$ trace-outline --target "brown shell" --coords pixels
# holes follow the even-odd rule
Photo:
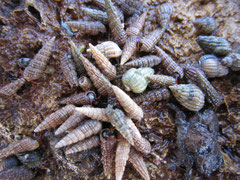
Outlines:
[[[87,92],[77,93],[79,94],[74,94],[69,97],[64,98],[58,102],[61,104],[70,104],[85,105],[89,105],[93,103],[94,100],[95,102],[96,95],[94,91],[85,91]]]
[[[169,24],[170,19],[173,9],[172,5],[169,3],[165,3],[157,7],[156,8],[156,14],[158,22],[162,27],[163,28],[167,28]]]
[[[129,154],[129,159],[128,159],[129,161],[139,173],[142,177],[145,180],[150,180],[150,177],[145,163],[144,163],[142,155],[134,150],[134,148],[131,148],[131,150]]]
[[[98,35],[100,33],[106,33],[106,27],[99,21],[86,21],[80,20],[78,21],[69,21],[65,22],[66,24],[70,26],[73,32],[79,31],[83,34],[94,35]]]
[[[202,18],[197,18],[193,23],[194,27],[196,28],[198,33],[201,34],[210,34],[214,32],[217,28],[217,24],[214,18],[212,17],[204,17]]]
[[[124,0],[126,1],[122,1],[121,4],[121,10],[125,13],[123,14],[132,15],[136,13],[143,2],[140,0],[139,1],[133,0]]]
[[[106,114],[106,109],[102,108],[85,107],[83,107],[77,108],[79,107],[75,108],[77,112],[81,113],[88,117],[92,119],[104,121],[108,121],[108,117],[107,119],[105,112]]]
[[[70,57],[66,54],[61,57],[63,58],[60,58],[60,68],[62,69],[63,73],[64,76],[67,81],[71,87],[77,87],[78,85],[78,79],[76,71],[76,68],[73,62]]]
[[[1,95],[10,96],[14,95],[23,85],[25,83],[25,79],[23,78],[19,78],[21,79],[18,79],[12,82],[5,86],[0,89],[0,93]]]
[[[124,25],[121,23],[121,19],[120,19],[116,9],[111,1],[112,0],[105,0],[105,9],[107,13],[108,16],[109,26],[111,30],[112,36],[113,36],[115,41],[120,45],[123,45],[125,42],[127,38],[127,37],[126,33],[124,29]]]
[[[7,158],[2,160],[1,162],[0,160],[0,174],[3,170],[4,171],[13,167],[16,166],[20,165],[20,161],[15,157],[17,156],[9,156],[11,157],[7,157]]]
[[[130,25],[126,30],[126,34],[129,36],[136,35],[137,37],[140,33],[142,29],[145,22],[146,16],[147,16],[147,12],[145,12],[133,22],[134,23]]]
[[[93,55],[94,59],[95,59],[98,66],[100,68],[104,75],[106,75],[106,76],[110,81],[114,79],[116,75],[116,70],[115,66],[113,66],[109,60],[95,47],[90,43],[89,46],[91,50],[91,52]]]
[[[33,179],[33,178],[35,175],[35,173],[29,168],[23,165],[21,166],[19,166],[11,168],[1,173],[0,174],[0,179],[3,180],[28,180]]]
[[[41,77],[43,72],[45,69],[50,56],[54,45],[55,39],[55,37],[53,37],[48,41],[46,43],[39,51],[34,57],[32,61],[30,63],[25,69],[23,74],[23,78],[28,81],[36,80],[40,78]]]
[[[171,77],[172,76],[160,75],[150,75],[146,77],[152,82],[157,84],[161,86],[168,86],[173,85],[177,83],[175,78]]]
[[[91,81],[88,77],[84,76],[81,76],[79,79],[79,86],[83,89],[81,90],[87,91],[91,89],[92,89],[93,85]]]
[[[97,147],[100,143],[99,137],[97,136],[93,136],[85,140],[81,141],[69,148],[64,152],[67,154],[71,154],[83,151],[83,150],[87,150],[93,148],[93,147]]]
[[[89,120],[84,123],[84,124],[79,126],[79,127],[75,129],[59,141],[55,146],[55,148],[59,148],[75,143],[83,140],[91,136],[92,135],[97,134],[102,128],[102,123],[98,121],[94,120]]]
[[[100,9],[105,10],[105,1],[103,0],[92,0],[93,4],[94,4],[100,8]]]
[[[149,91],[148,92],[141,95],[133,99],[137,104],[138,102],[138,104],[143,102],[152,103],[156,101],[159,101],[168,99],[170,97],[170,93],[168,89],[164,88],[160,89]]]
[[[172,74],[170,75],[177,73],[181,79],[182,77],[183,79],[183,75],[184,75],[182,67],[181,67],[168,55],[163,50],[157,46],[155,46],[155,47],[158,57],[159,55],[162,59],[162,64],[163,66],[169,74]]]
[[[38,141],[32,139],[28,137],[26,138],[25,138],[19,141],[13,143],[9,145],[5,148],[1,150],[0,151],[0,158],[7,157],[11,155],[17,154],[23,152],[28,151],[32,151],[38,148],[39,146],[39,145]]]
[[[114,110],[111,105],[108,105],[107,109],[106,107],[106,115],[108,119],[109,123],[110,121],[113,127],[114,126],[128,142],[132,145],[134,145],[134,144],[131,132],[132,131],[130,127],[126,121],[127,121],[127,116],[126,118],[124,114],[120,109],[116,109]]]
[[[154,50],[154,46],[158,43],[161,38],[163,33],[164,33],[165,29],[159,28],[156,29],[147,35],[141,40],[142,46],[140,51],[148,52],[152,52],[150,51]]]
[[[121,180],[124,173],[127,161],[129,157],[130,149],[131,145],[121,136],[117,139],[119,140],[117,145],[115,161],[115,174],[116,180]]]
[[[122,54],[121,59],[120,65],[122,65],[126,63],[135,52],[137,48],[138,38],[137,36],[133,35],[129,37],[126,41],[125,45],[124,45]]]
[[[143,110],[133,101],[131,97],[126,94],[126,93],[116,86],[112,86],[114,92],[117,98],[121,105],[124,109],[129,115],[131,117],[135,119],[139,119],[143,118]]]
[[[39,132],[46,129],[50,128],[55,127],[60,124],[61,124],[69,117],[74,113],[75,107],[74,105],[68,105],[64,107],[51,114],[46,117],[44,121],[42,121],[42,123],[38,125],[34,131],[35,132]]]
[[[55,131],[55,135],[58,135],[68,130],[76,127],[86,116],[78,112],[74,112],[73,115],[70,116],[59,128]]]
[[[116,142],[115,140],[116,138],[112,131],[109,129],[104,129],[100,132],[101,150],[102,156],[102,160],[104,171],[104,173],[108,180],[109,179],[110,179],[112,172],[113,162],[115,155],[115,148]]]
[[[125,64],[125,66],[130,67],[153,67],[161,63],[162,59],[162,58],[159,57],[154,55],[147,55],[149,56],[145,56],[138,59],[136,59]]]
[[[227,66],[228,67],[229,67],[234,71],[239,71],[240,69],[240,54],[238,53],[230,53],[230,54],[221,60],[221,63]]]
[[[89,8],[85,7],[81,7],[81,10],[88,16],[96,20],[100,21],[105,24],[109,23],[108,22],[108,18],[107,13],[100,10]]]

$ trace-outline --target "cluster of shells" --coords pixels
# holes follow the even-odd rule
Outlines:
[[[139,104],[145,101],[151,102],[169,99],[171,93],[180,104],[188,110],[197,112],[204,107],[205,99],[215,107],[221,106],[223,99],[221,95],[206,78],[221,77],[228,74],[230,68],[234,71],[240,70],[240,54],[232,52],[229,42],[223,38],[210,35],[217,29],[217,24],[212,17],[201,18],[194,21],[194,26],[201,35],[195,40],[207,55],[203,56],[199,61],[199,65],[180,66],[176,61],[161,48],[157,44],[166,30],[171,19],[171,15],[174,10],[170,3],[163,3],[155,8],[155,15],[160,26],[145,36],[141,34],[148,12],[148,8],[145,2],[129,0],[115,2],[115,6],[111,0],[98,1],[94,2],[103,10],[98,10],[85,7],[81,7],[82,12],[97,21],[74,20],[62,22],[62,26],[71,37],[76,31],[93,36],[103,33],[107,33],[107,24],[111,32],[112,41],[108,40],[95,45],[90,44],[84,55],[85,47],[77,47],[71,38],[68,43],[71,48],[71,55],[61,53],[60,66],[66,80],[71,87],[80,87],[84,91],[59,100],[59,104],[68,104],[47,117],[34,129],[35,133],[59,126],[55,132],[56,136],[69,132],[54,147],[59,148],[68,147],[64,149],[65,154],[77,153],[100,145],[102,152],[102,160],[105,177],[110,178],[114,176],[118,180],[122,179],[125,169],[128,160],[145,180],[151,179],[143,159],[143,154],[151,153],[151,146],[148,140],[143,137],[135,124],[133,120],[141,120],[145,115]],[[46,67],[57,37],[54,36],[46,42],[33,59],[19,59],[19,66],[25,67],[22,78],[16,80],[0,89],[0,95],[5,96],[13,96],[25,83],[40,79]],[[35,150],[39,145],[37,141],[28,138],[12,144],[0,151],[0,158],[27,151]],[[97,107],[97,102],[100,97],[116,98],[119,103],[108,104],[107,107]],[[155,74],[153,67],[159,65],[163,67],[166,74]],[[149,53],[148,55],[129,61],[138,51]],[[162,87],[151,91],[144,92],[150,83],[155,84]],[[125,31],[123,15],[133,16],[128,19],[128,26]],[[133,99],[124,91],[131,91],[139,95]],[[121,77],[124,90],[115,85]],[[120,63],[113,65],[110,60],[120,58]],[[190,84],[182,84],[184,78],[190,79]],[[94,57],[96,66],[88,59]],[[120,70],[124,71],[124,75],[117,75]],[[115,162],[115,171],[111,168]]]

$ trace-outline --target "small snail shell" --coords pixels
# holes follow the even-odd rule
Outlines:
[[[222,64],[223,64],[229,67],[234,71],[239,71],[240,69],[240,54],[238,53],[232,53],[230,54],[221,60]]]
[[[229,71],[227,67],[222,65],[218,58],[213,55],[205,55],[200,58],[199,63],[205,73],[207,77],[212,78],[217,77],[221,77],[227,75]]]
[[[100,10],[88,8],[86,7],[81,7],[81,9],[86,15],[91,17],[92,18],[96,20],[98,20],[102,22],[104,23],[102,24],[107,24],[108,22],[108,17],[106,12]]]
[[[86,91],[90,90],[93,86],[92,82],[91,81],[88,77],[84,76],[81,76],[79,79],[79,86],[85,91]]]
[[[139,36],[137,35],[139,35],[141,30],[142,30],[143,26],[144,25],[147,14],[147,12],[145,12],[138,18],[127,28],[126,33],[128,36],[135,35]]]
[[[214,32],[216,30],[217,26],[215,19],[212,17],[202,17],[204,18],[199,18],[194,21],[193,23],[198,32],[202,34],[210,34]]]
[[[154,55],[147,55],[149,56],[145,56],[138,59],[133,60],[125,64],[125,66],[130,67],[152,67],[157,65],[161,63],[162,59],[162,58],[159,57]]]
[[[85,115],[86,116],[92,119],[104,121],[108,121],[108,120],[105,113],[106,112],[105,108],[100,108],[84,107],[78,107],[80,108],[75,108],[77,112],[78,112]]]
[[[189,110],[194,111],[199,111],[204,105],[204,97],[205,97],[203,93],[196,85],[192,84],[181,84],[177,85],[169,86],[169,87],[172,92],[174,96],[179,102],[179,103],[185,107]]]
[[[138,68],[140,69],[133,68],[129,69],[124,75],[123,74],[122,81],[125,87],[126,91],[130,91],[130,90],[134,92],[135,93],[140,93],[144,91],[146,89],[149,82],[150,81],[146,78],[148,75],[152,75],[154,74],[154,70],[152,68],[146,67],[144,68]]]
[[[156,13],[158,21],[158,22],[162,27],[163,28],[167,28],[169,23],[170,19],[173,9],[172,5],[169,3],[165,3],[161,5],[156,8]]]
[[[18,79],[12,82],[1,88],[0,89],[0,95],[11,96],[15,94],[23,85],[25,83],[25,79],[23,78],[19,78],[21,79]]]

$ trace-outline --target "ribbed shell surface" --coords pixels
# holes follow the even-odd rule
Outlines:
[[[146,77],[153,83],[155,83],[161,86],[166,86],[173,85],[177,83],[175,78],[171,77],[172,76],[160,75],[150,75]]]
[[[15,94],[23,85],[25,83],[25,79],[23,78],[19,78],[21,79],[18,79],[12,82],[1,88],[0,89],[0,94],[7,96],[11,96]]]
[[[153,67],[161,63],[162,59],[162,58],[159,57],[154,55],[147,55],[149,56],[145,56],[138,59],[133,60],[125,64],[125,66],[130,67]]]

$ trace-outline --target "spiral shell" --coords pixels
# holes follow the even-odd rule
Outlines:
[[[122,51],[116,43],[112,41],[104,41],[106,42],[102,42],[102,43],[95,46],[96,48],[108,58],[113,58],[120,57],[122,55]],[[87,52],[91,51],[92,50],[88,49]]]
[[[100,33],[106,33],[106,27],[101,22],[97,21],[84,21],[80,20],[78,21],[66,21],[65,23],[70,26],[73,32],[79,31],[83,34],[94,35],[98,35]]]
[[[120,65],[122,65],[126,63],[135,52],[137,48],[138,37],[134,35],[133,35],[129,37],[126,41],[125,45],[124,45],[122,54],[121,59]]]
[[[202,68],[202,69],[205,73],[207,77],[212,78],[217,77],[221,77],[227,75],[229,71],[227,67],[222,65],[218,58],[213,55],[205,55],[200,58],[199,63]]]
[[[189,110],[194,111],[199,111],[204,105],[204,97],[205,97],[203,93],[196,85],[192,84],[181,84],[177,85],[169,86],[169,87],[172,92],[174,96],[179,102],[179,103],[185,107]]]
[[[11,168],[1,173],[0,174],[0,179],[5,180],[21,180],[32,179],[35,175],[35,173],[29,168],[23,165],[21,166],[19,166]]]
[[[210,34],[214,32],[217,28],[217,25],[215,19],[212,17],[204,17],[202,18],[197,18],[193,23],[194,26],[200,34]]]
[[[130,90],[134,92],[135,93],[140,93],[144,91],[146,89],[149,82],[147,78],[145,78],[149,75],[153,75],[154,74],[154,70],[151,68],[146,67],[144,68],[138,68],[140,69],[133,68],[129,69],[126,73],[125,72],[122,78],[122,81],[125,87],[126,92],[127,91],[131,91]]]
[[[58,102],[61,104],[73,104],[84,105],[88,105],[93,103],[93,101],[95,101],[96,96],[95,92],[91,91],[87,91],[85,92],[76,94],[69,96],[71,97],[64,98]]]
[[[11,143],[13,144],[7,145],[9,146],[1,150],[0,151],[0,158],[7,157],[11,155],[17,154],[22,152],[35,150],[36,149],[40,146],[39,145],[38,141],[32,139],[28,137],[26,138],[25,138],[17,142]]]
[[[100,9],[105,10],[105,1],[103,0],[92,0],[93,4],[94,4],[100,8]]]
[[[146,16],[147,16],[147,12],[144,12],[141,16],[134,21],[126,30],[126,34],[129,36],[136,35],[137,37],[140,33],[142,29],[145,22]]]
[[[161,63],[162,59],[162,58],[159,57],[154,55],[147,55],[149,56],[145,56],[138,59],[136,59],[125,64],[125,66],[130,67],[153,67]]]
[[[55,37],[53,37],[48,41],[46,43],[39,51],[34,57],[32,61],[30,63],[25,69],[23,74],[23,78],[27,81],[30,81],[39,79],[42,75],[42,74],[45,69],[49,58],[51,54],[51,52],[53,48],[55,40]]]
[[[221,37],[211,36],[198,36],[196,40],[198,44],[203,50],[205,53],[209,53],[209,54],[213,53],[220,56],[226,55],[232,50],[228,41],[225,39]]]
[[[9,156],[11,157],[8,157],[0,162],[0,174],[3,170],[4,171],[13,167],[16,166],[20,165],[20,163],[18,159],[14,156]]]
[[[143,111],[131,98],[131,97],[126,94],[126,93],[116,86],[113,85],[112,87],[115,94],[117,98],[121,105],[124,109],[129,115],[131,117],[135,119],[139,119],[143,118]]]
[[[64,54],[60,60],[60,68],[62,69],[63,73],[63,74],[65,78],[68,82],[71,87],[77,87],[78,85],[78,80],[75,66],[72,60],[71,59],[66,53],[65,56]]]
[[[112,0],[105,0],[105,8],[108,16],[109,26],[110,28],[115,41],[120,45],[123,45],[125,42],[127,38],[127,36],[124,29],[124,25],[122,24],[116,9],[113,5],[111,1]]]
[[[103,73],[104,74],[106,75],[109,80],[113,80],[115,78],[116,74],[116,70],[115,66],[113,66],[109,60],[95,47],[90,43],[89,46],[91,50],[91,52],[93,55],[94,59],[95,59],[98,66],[101,70]]]
[[[170,76],[162,75],[150,75],[146,77],[152,82],[157,84],[161,86],[168,86],[176,84],[176,79]]]
[[[78,112],[85,115],[86,116],[92,119],[104,121],[108,121],[108,119],[106,115],[106,109],[104,108],[99,108],[85,107],[81,107],[79,108],[75,108],[77,112]]]
[[[18,66],[22,68],[26,68],[29,64],[31,62],[32,58],[20,58],[17,63],[18,63]]]
[[[108,18],[107,13],[100,10],[94,9],[83,7],[81,7],[81,10],[88,16],[96,20],[100,21],[105,24],[109,23],[108,22]]]
[[[64,152],[67,154],[71,154],[83,151],[83,150],[87,150],[93,148],[93,147],[97,147],[100,143],[99,137],[97,136],[93,136],[85,140],[81,141],[74,145],[70,148],[69,148]]]
[[[170,96],[170,92],[165,88],[161,88],[163,89],[148,91],[148,92],[133,99],[135,102],[139,104],[139,103],[146,102],[152,103],[156,101],[165,100],[169,98]]]
[[[23,85],[25,83],[25,79],[23,78],[19,78],[21,79],[18,79],[1,88],[0,89],[0,94],[6,96],[11,96],[15,94]]]
[[[91,81],[88,77],[84,76],[81,76],[79,79],[79,85],[82,89],[82,90],[86,91],[90,90],[93,86],[92,82]]]
[[[51,128],[63,123],[64,121],[74,113],[75,106],[73,105],[68,105],[60,109],[46,117],[44,121],[40,124],[38,125],[34,131],[35,132],[39,132],[46,129]]]
[[[89,120],[84,123],[84,124],[79,126],[79,127],[75,129],[58,142],[55,146],[55,148],[59,148],[75,143],[79,141],[81,141],[91,136],[92,135],[96,134],[100,131],[102,127],[102,123],[98,121],[94,120]]]
[[[128,15],[132,15],[136,13],[137,13],[137,10],[138,12],[140,6],[141,6],[143,2],[140,0],[141,1],[129,0],[124,0],[126,1],[122,1],[121,4],[121,9],[124,13],[124,14]]]
[[[230,54],[221,60],[222,64],[227,65],[225,66],[229,67],[234,71],[239,71],[240,69],[240,54],[238,53],[232,53]]]
[[[173,9],[172,5],[169,3],[165,3],[161,5],[157,7],[156,7],[155,11],[156,9],[156,14],[158,22],[164,29],[168,27],[170,19]]]
[[[183,75],[184,75],[182,67],[181,67],[168,55],[163,50],[157,46],[155,46],[155,48],[157,52],[158,56],[160,56],[162,59],[162,64],[165,69],[166,67],[166,71],[171,75],[177,73],[181,79],[182,77],[183,79]]]

